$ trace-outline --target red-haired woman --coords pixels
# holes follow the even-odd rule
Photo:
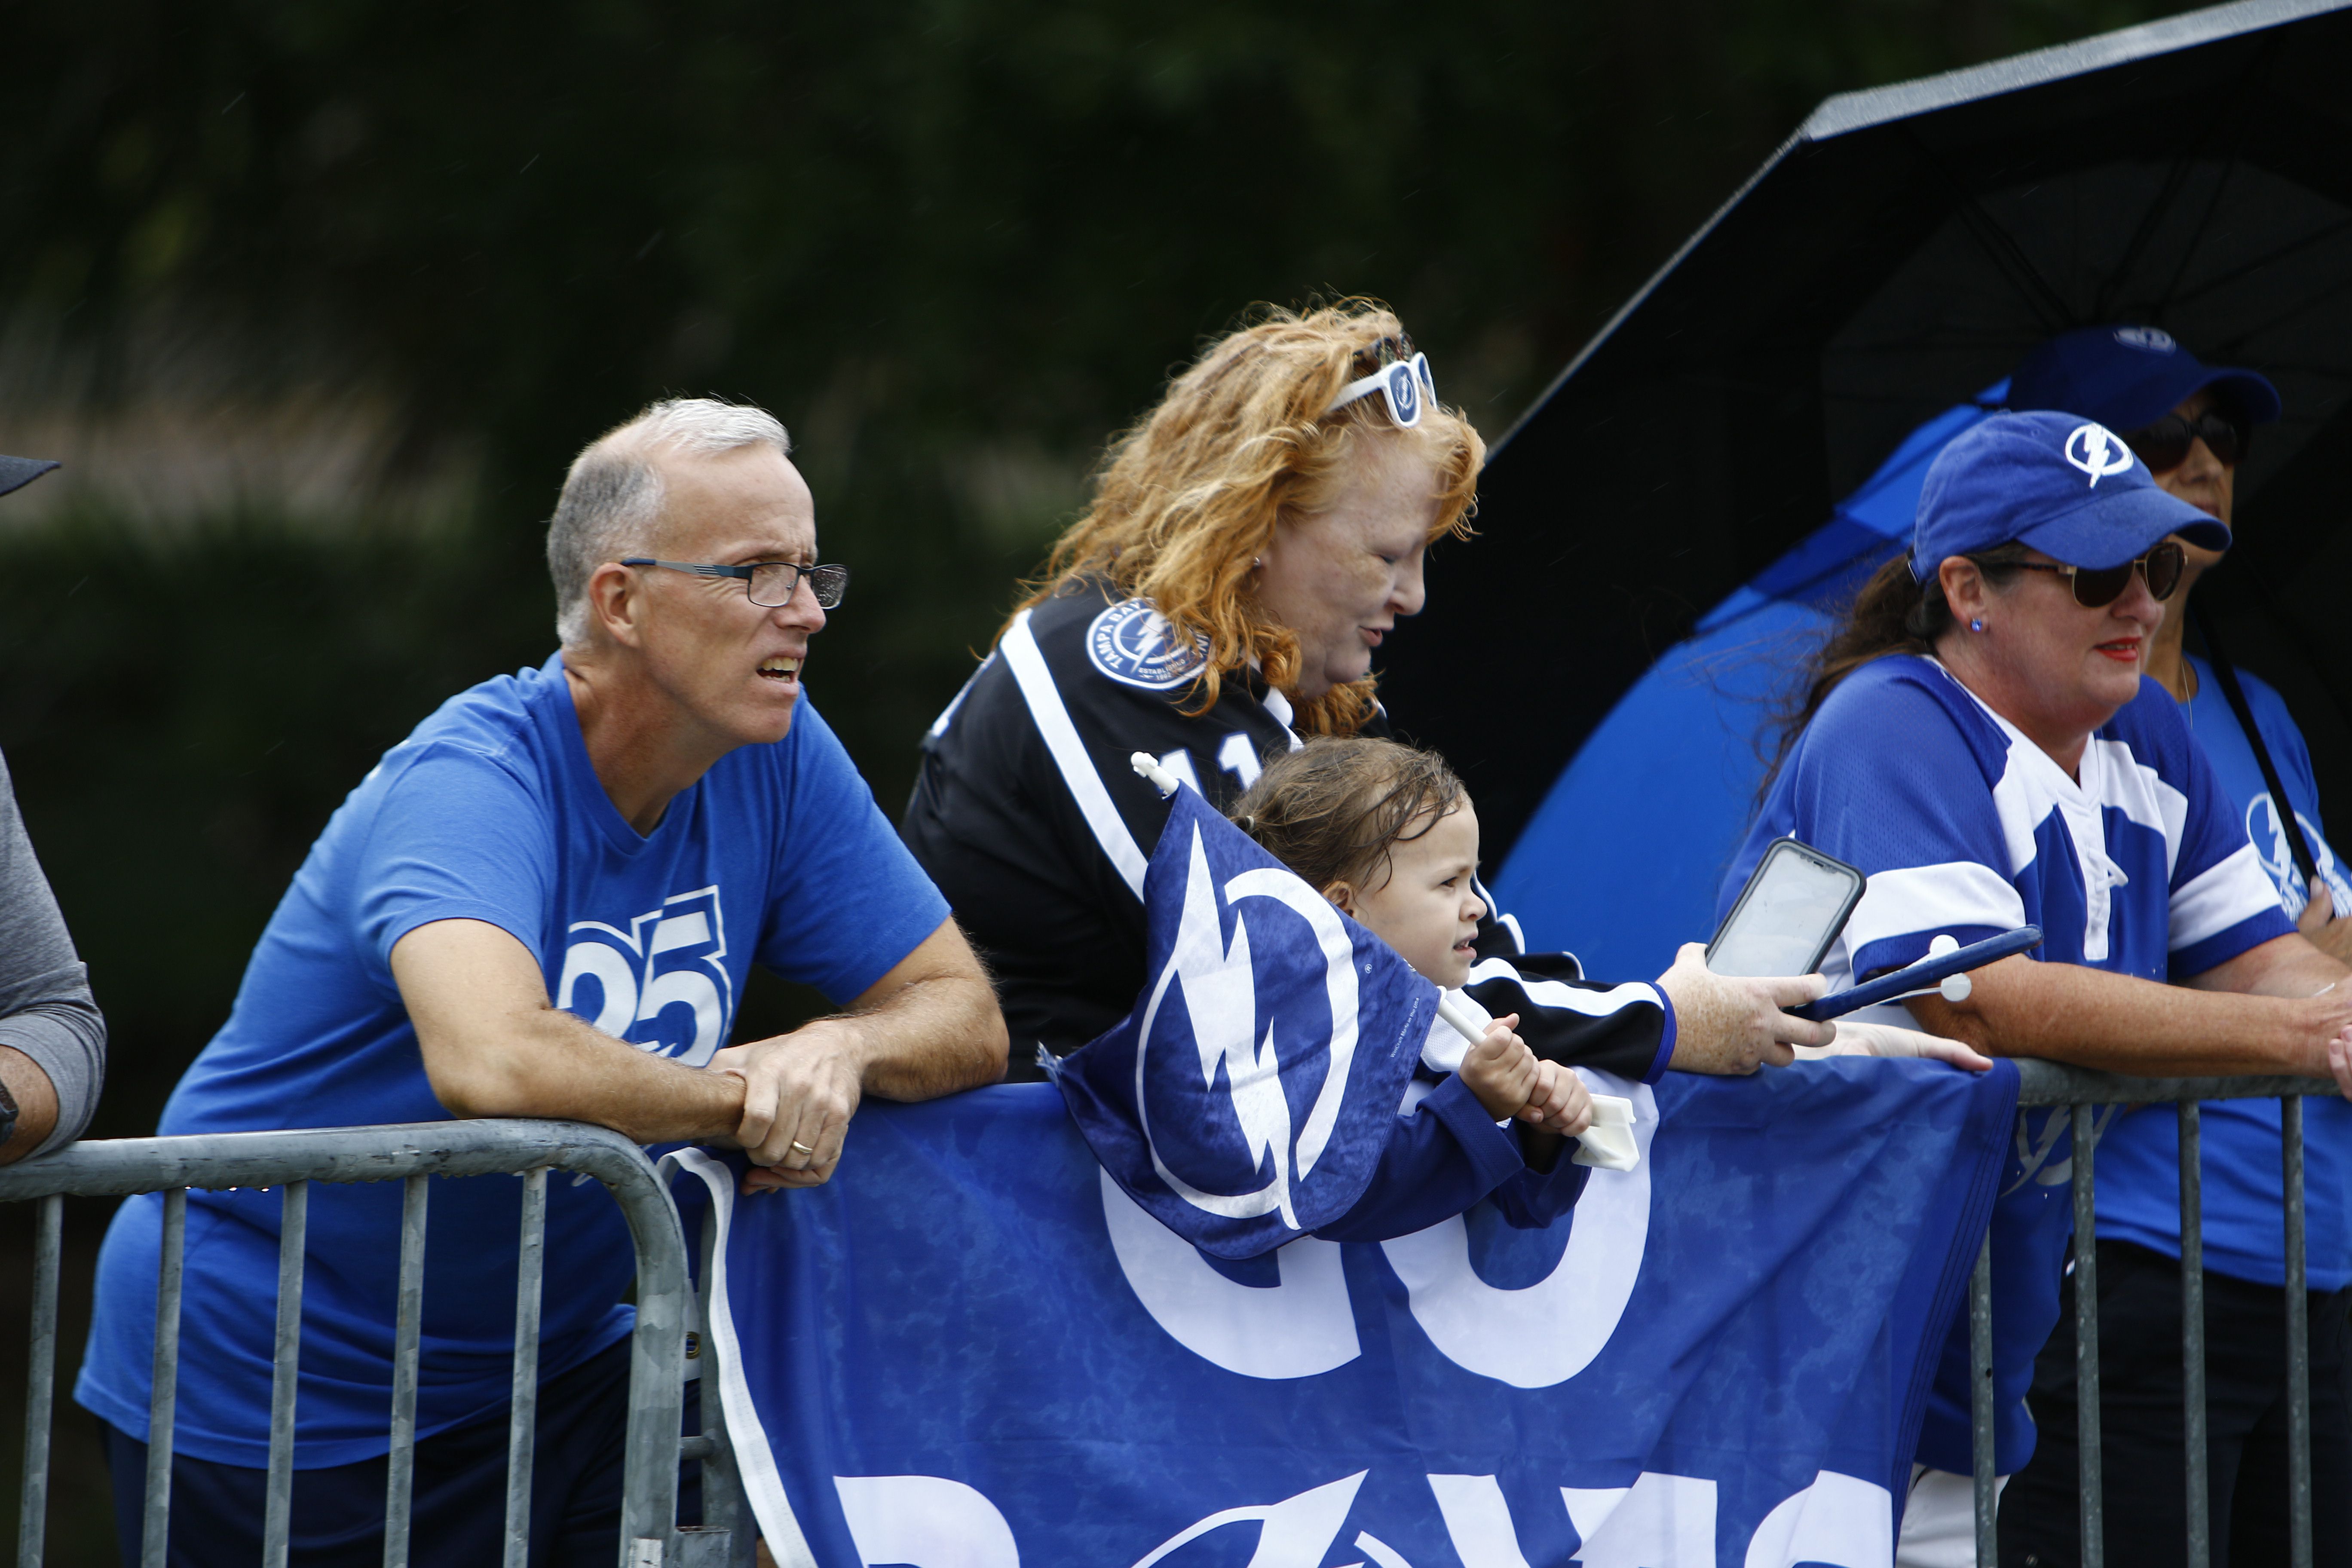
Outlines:
[[[1142,421],[1113,440],[1086,512],[1065,534],[981,668],[932,727],[902,832],[996,973],[1020,1077],[1036,1043],[1066,1054],[1124,1017],[1145,984],[1142,877],[1167,806],[1129,766],[1133,752],[1149,752],[1223,809],[1258,777],[1263,759],[1313,735],[1385,734],[1370,665],[1387,635],[1423,605],[1423,552],[1441,536],[1465,537],[1485,444],[1465,416],[1439,403],[1428,363],[1387,309],[1350,300],[1302,315],[1276,310],[1212,344]],[[1691,960],[1680,964],[1645,1007],[1652,1034],[1627,1076],[1650,1077],[1667,1065],[1729,1072],[1790,1059],[1789,1045],[1825,1045],[1833,1030],[1786,1016],[1780,1005],[1815,994],[1819,982],[1716,980]],[[1481,931],[1481,952],[1517,951],[1516,929],[1490,919]]]

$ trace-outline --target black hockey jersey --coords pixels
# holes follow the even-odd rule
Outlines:
[[[1131,754],[1145,751],[1223,810],[1258,777],[1265,757],[1298,745],[1287,700],[1248,670],[1227,676],[1213,707],[1194,715],[1196,679],[1207,660],[1204,641],[1173,627],[1143,599],[1118,599],[1104,582],[1081,578],[1020,616],[929,731],[901,837],[940,889],[994,975],[1012,1039],[1011,1077],[1034,1079],[1034,1047],[1066,1055],[1125,1018],[1146,983],[1143,873],[1169,810],[1156,790],[1131,770]],[[1570,1029],[1601,1049],[1577,1060],[1642,1079],[1671,1025],[1655,1003],[1633,1006],[1615,1024]],[[1490,914],[1475,943],[1481,958],[1519,957],[1516,924]],[[1530,961],[1529,980],[1576,981],[1575,960],[1561,953]],[[1580,1000],[1573,1010],[1606,1014],[1616,1009]],[[1385,734],[1385,720],[1378,714],[1363,732]]]
[[[926,736],[921,770],[901,828],[909,848],[940,887],[995,976],[1012,1038],[1013,1077],[1030,1078],[1035,1044],[1066,1055],[1125,1017],[1144,984],[1143,872],[1168,811],[1157,791],[1130,769],[1131,753],[1147,751],[1223,810],[1259,775],[1264,757],[1297,745],[1286,700],[1247,672],[1226,678],[1213,709],[1188,716],[1206,650],[1139,599],[1117,600],[1099,581],[1076,580],[1019,617]]]
[[[1661,985],[1639,982],[1614,984],[1587,981],[1572,953],[1546,952],[1482,955],[1474,965],[1461,993],[1489,1018],[1517,1014],[1516,1032],[1538,1058],[1566,1065],[1604,1069],[1626,1079],[1654,1084],[1666,1069],[1676,1037],[1673,1005]],[[1457,1069],[1468,1044],[1450,1027],[1433,1027],[1421,1064],[1424,1074],[1445,1074]]]

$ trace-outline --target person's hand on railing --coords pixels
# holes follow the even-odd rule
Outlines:
[[[1750,1074],[1762,1065],[1786,1066],[1794,1059],[1793,1047],[1825,1047],[1838,1037],[1838,1026],[1796,1018],[1782,1010],[1824,995],[1828,984],[1821,974],[1755,979],[1717,975],[1706,968],[1704,944],[1685,943],[1671,969],[1656,982],[1673,1003],[1677,1028],[1676,1042],[1669,1066],[1678,1070],[1720,1075]]]
[[[754,1164],[744,1182],[745,1192],[819,1185],[837,1166],[850,1120],[866,1094],[898,1101],[921,1100],[992,1082],[1006,1069],[1006,1031],[990,981],[951,918],[854,1001],[845,1015],[818,1019],[785,1036],[720,1050],[710,1067],[743,1083],[741,1117],[731,1142],[748,1151]]]
[[[2352,973],[2300,932],[2271,939],[2188,979],[2187,985],[2201,993],[2243,993],[2237,1005],[2246,1022],[2270,1026],[2245,1064],[2186,1062],[2178,1070],[2187,1077],[2232,1070],[2333,1077],[2342,1095],[2352,1100]]]
[[[739,1077],[745,1084],[743,1118],[734,1139],[753,1163],[744,1181],[745,1191],[816,1186],[828,1180],[838,1164],[849,1123],[863,1097],[863,1071],[867,1045],[856,1017],[834,1017],[816,1020],[788,1035],[719,1050],[712,1058],[711,1069]]]
[[[1796,1055],[1806,1059],[1834,1056],[1853,1056],[1937,1060],[1976,1073],[1990,1070],[1993,1061],[1958,1040],[1888,1024],[1859,1022],[1850,1018],[1841,1021],[1837,1039],[1825,1048],[1801,1048]]]

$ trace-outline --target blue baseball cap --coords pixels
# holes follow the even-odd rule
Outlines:
[[[2273,384],[2253,370],[2207,367],[2166,331],[2155,327],[2125,324],[2084,328],[2049,339],[2027,354],[2013,373],[2007,405],[2013,410],[2068,411],[2097,421],[2115,431],[2131,432],[2154,423],[2198,391],[2214,387],[2226,395],[2242,416],[2259,425],[2278,420],[2283,404]]]
[[[2231,535],[2225,524],[2158,487],[2147,466],[2108,427],[2074,414],[2039,411],[1991,415],[1955,437],[1933,461],[1924,480],[1909,556],[1915,581],[1927,581],[1945,559],[2018,541],[2066,563],[2095,571],[2126,564],[2172,533],[2215,552],[2228,549]]]

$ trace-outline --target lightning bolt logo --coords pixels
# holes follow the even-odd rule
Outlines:
[[[1308,921],[1324,961],[1326,991],[1333,1022],[1325,1079],[1302,1129],[1296,1136],[1273,1026],[1259,1033],[1249,926],[1237,913],[1231,946],[1223,939],[1215,884],[1197,826],[1192,830],[1177,932],[1144,1016],[1136,1059],[1136,1100],[1147,1142],[1151,1142],[1145,1069],[1154,1025],[1171,986],[1183,997],[1202,1088],[1213,1090],[1222,1067],[1234,1116],[1253,1173],[1272,1168],[1265,1184],[1254,1192],[1227,1195],[1198,1190],[1170,1169],[1152,1143],[1154,1170],[1185,1202],[1233,1219],[1278,1213],[1286,1225],[1298,1230],[1292,1185],[1312,1171],[1333,1133],[1357,1043],[1359,1001],[1349,939],[1337,912],[1287,872],[1257,869],[1243,872],[1223,890],[1236,901],[1250,897],[1269,897]],[[1293,1041],[1294,1047],[1323,1048],[1324,1041]]]
[[[2136,461],[2130,448],[2102,425],[2088,421],[2071,431],[2063,450],[2067,463],[2088,475],[2090,486],[2095,488],[2101,478],[2128,471]]]

